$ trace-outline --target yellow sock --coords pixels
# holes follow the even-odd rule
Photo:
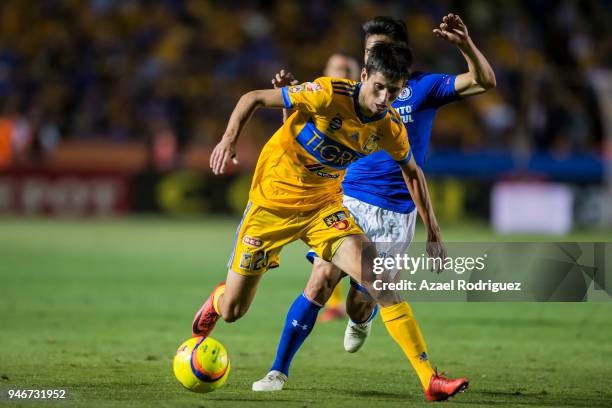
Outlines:
[[[332,293],[325,306],[329,307],[330,308],[335,308],[339,307],[342,302],[342,287],[341,289],[342,284],[343,283],[339,282],[334,289]]]
[[[429,386],[430,379],[434,372],[428,360],[426,345],[421,333],[418,325],[407,302],[403,302],[395,305],[381,308],[381,316],[390,335],[402,349],[416,371],[424,390]]]
[[[212,297],[213,295],[213,307],[216,313],[220,315],[221,315],[219,311],[218,304],[220,296],[225,292],[225,289],[226,285],[225,284],[218,286],[213,292]]]

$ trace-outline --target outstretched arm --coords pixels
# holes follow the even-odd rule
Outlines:
[[[471,38],[465,25],[458,15],[450,13],[443,18],[439,28],[432,30],[437,36],[457,46],[466,60],[468,67],[468,72],[458,75],[455,81],[455,90],[461,96],[468,96],[482,93],[496,86],[496,80],[494,72],[487,60],[475,45]]]
[[[279,108],[283,108],[284,106],[281,89],[270,89],[266,90],[258,90],[249,92],[241,97],[231,115],[225,132],[221,140],[216,146],[211,154],[210,165],[215,175],[223,174],[227,163],[231,158],[235,164],[237,164],[236,153],[236,144],[240,134],[252,115],[258,107]]]
[[[425,176],[421,169],[416,163],[412,156],[408,163],[400,164],[404,179],[419,213],[427,229],[427,252],[432,257],[446,258],[446,250],[442,242],[440,230],[433,208],[430,197]]]

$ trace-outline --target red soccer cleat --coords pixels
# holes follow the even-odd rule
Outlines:
[[[469,382],[468,378],[449,379],[440,374],[436,370],[435,374],[431,378],[428,388],[425,392],[426,399],[429,401],[442,401],[451,397],[460,392],[464,392],[468,388]]]
[[[324,322],[341,319],[344,320],[345,316],[346,318],[346,314],[344,311],[341,307],[329,307],[324,310],[324,311],[319,318],[319,321]]]
[[[197,312],[192,323],[192,337],[197,337],[199,336],[206,337],[211,333],[214,328],[216,323],[220,316],[215,310],[213,304],[213,299],[218,290],[225,287],[225,282],[222,282],[214,288],[212,293]]]

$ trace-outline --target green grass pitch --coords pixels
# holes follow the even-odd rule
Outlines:
[[[251,383],[266,373],[272,361],[287,307],[304,286],[310,267],[303,259],[304,244],[296,243],[284,249],[281,268],[268,273],[248,314],[235,324],[219,323],[213,335],[227,347],[232,361],[232,371],[226,387],[205,396],[184,391],[172,375],[171,360],[178,345],[190,335],[191,316],[216,283],[225,277],[225,264],[233,238],[236,219],[198,220],[125,219],[101,221],[1,220],[0,225],[0,391],[0,407],[14,405],[6,400],[6,389],[21,388],[67,389],[70,399],[43,406],[142,407],[219,407],[432,406],[425,402],[413,370],[378,319],[367,345],[354,356],[342,351],[343,322],[319,324],[295,359],[285,392],[259,395],[250,391]],[[417,303],[412,306],[426,338],[433,363],[453,375],[469,375],[472,387],[443,406],[451,407],[612,407],[612,303],[559,304],[511,303],[481,304]],[[485,228],[460,227],[442,230],[447,240],[489,239]],[[575,239],[611,240],[609,235],[576,234]],[[39,406],[32,402],[20,402],[21,406]]]

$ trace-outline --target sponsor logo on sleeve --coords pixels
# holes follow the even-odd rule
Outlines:
[[[321,85],[319,83],[313,82],[308,82],[304,84],[305,88],[304,88],[306,92],[315,92],[320,91],[323,89]]]
[[[289,89],[289,93],[298,93],[303,91],[304,89],[305,88],[301,85],[296,85],[294,86],[290,86]]]

